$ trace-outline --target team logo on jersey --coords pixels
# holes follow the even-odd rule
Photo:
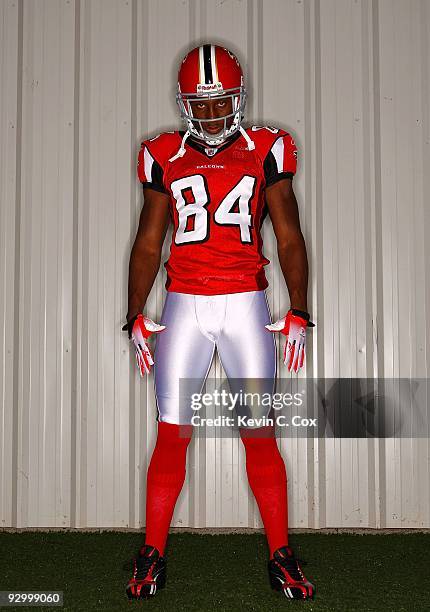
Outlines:
[[[205,153],[210,157],[214,156],[218,149],[216,148],[205,148]]]
[[[202,83],[198,83],[197,86],[197,94],[201,94],[213,92],[218,92],[223,90],[223,87],[221,82],[217,82],[215,83],[208,83],[210,84]]]
[[[199,169],[224,169],[225,166],[224,165],[216,164],[205,164],[201,165],[197,165],[196,168]]]

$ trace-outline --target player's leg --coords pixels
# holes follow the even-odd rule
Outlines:
[[[154,357],[155,362],[154,369],[155,393],[158,412],[158,421],[175,424],[190,424],[193,413],[191,402],[191,398],[194,393],[200,393],[213,359],[215,348],[215,341],[206,331],[200,316],[200,298],[204,297],[174,292],[168,292],[166,298],[161,319],[161,323],[166,326],[165,330],[157,335]]]
[[[218,339],[217,346],[222,364],[230,383],[238,393],[241,386],[244,392],[258,392],[261,398],[273,394],[276,374],[276,351],[273,335],[264,328],[270,321],[270,315],[264,291],[257,291],[229,295],[223,332]],[[276,549],[288,543],[287,481],[285,466],[277,445],[273,427],[244,427],[240,429],[246,455],[246,467],[249,483],[257,502],[268,539],[271,556]],[[254,404],[246,406],[247,418],[261,419],[269,415],[270,405],[258,405]]]
[[[269,309],[264,291],[252,291],[248,292],[230,294],[226,296],[224,319],[222,329],[217,338],[217,348],[221,362],[228,378],[233,380],[243,379],[245,384],[252,384],[247,381],[260,379],[260,389],[264,392],[273,392],[276,375],[276,347],[273,334],[264,328],[271,320]],[[268,407],[262,407],[261,415],[267,415]],[[253,412],[258,415],[258,407]]]
[[[148,470],[147,479],[146,523],[145,545],[140,549],[138,557],[134,561],[133,576],[128,585],[127,592],[130,598],[154,596],[158,588],[163,588],[165,581],[165,560],[163,556],[169,528],[177,499],[184,484],[187,450],[192,434],[190,393],[200,392],[212,360],[214,351],[214,343],[201,332],[196,317],[194,302],[194,296],[168,292],[161,320],[166,329],[157,336],[154,358],[155,387],[158,412],[158,426],[157,439]],[[181,386],[181,380],[192,380],[191,385]]]
[[[263,427],[258,429],[246,428],[241,428],[240,432],[246,455],[246,468],[249,484],[257,503],[265,530],[271,558],[277,549],[288,544],[288,515],[287,492],[287,482],[285,464],[280,454],[274,433],[273,427]]]
[[[185,481],[187,448],[191,440],[192,432],[192,425],[181,425],[159,422],[156,442],[147,473],[146,524],[145,544],[156,548],[161,556],[164,553],[168,532],[176,502]]]
[[[292,549],[287,545],[288,541],[287,484],[285,466],[277,445],[273,427],[265,427],[258,429],[249,428],[240,430],[246,453],[246,466],[249,483],[257,502],[265,529],[270,551],[270,560],[268,565],[271,588],[282,591],[289,599],[304,599],[313,598],[315,589],[313,585],[304,575],[299,562],[295,557]]]
[[[186,453],[192,435],[191,416],[191,394],[200,392],[213,358],[214,343],[201,332],[196,315],[195,296],[169,292],[166,298],[161,320],[166,329],[157,336],[154,359],[155,389],[158,412],[158,431],[157,440],[148,471],[147,485],[146,544],[154,546],[163,554],[168,531],[175,504],[183,485],[185,477]]]
[[[287,597],[295,599],[305,599],[314,596],[314,587],[304,576],[299,563],[295,558],[292,549],[288,547],[288,514],[286,469],[276,441],[274,427],[267,425],[260,427],[243,427],[239,429],[246,455],[246,469],[250,487],[255,497],[264,526],[270,551],[269,572],[271,586],[284,592]],[[276,352],[273,338],[264,326],[270,322],[270,314],[264,292],[255,292],[254,296],[247,294],[233,294],[229,299],[223,333],[219,336],[217,346],[223,366],[231,385],[238,392],[241,386],[245,392],[273,393],[276,374]],[[263,416],[270,416],[267,406],[247,406],[247,417],[259,419]]]

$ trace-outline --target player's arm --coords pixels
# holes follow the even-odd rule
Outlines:
[[[169,198],[167,194],[150,188],[144,188],[144,203],[141,213],[136,237],[131,252],[129,266],[128,295],[128,304],[127,321],[129,321],[143,310],[159,269],[161,257],[162,248],[169,222]]]
[[[127,332],[134,346],[137,366],[142,377],[149,372],[154,360],[147,342],[152,333],[158,333],[164,330],[166,326],[160,325],[143,315],[142,311],[159,269],[163,244],[168,224],[169,210],[169,200],[167,194],[150,188],[144,188],[144,204],[141,214],[137,234],[132,248],[129,266],[128,305],[127,322],[122,329]]]
[[[287,314],[276,322],[265,327],[270,331],[283,333],[286,337],[283,360],[289,371],[293,370],[297,373],[304,363],[305,358],[306,328],[314,325],[309,320],[310,316],[307,309],[308,264],[305,243],[300,227],[298,208],[292,185],[292,178],[284,178],[266,187],[266,200],[277,241],[277,248],[281,268],[289,291],[291,306]]]
[[[305,242],[301,231],[297,201],[293,189],[291,178],[286,178],[278,181],[266,188],[266,200],[270,216],[277,241],[277,248],[280,265],[288,288],[290,298],[291,308],[307,312],[308,264]]]

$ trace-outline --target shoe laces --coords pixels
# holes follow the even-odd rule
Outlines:
[[[136,580],[144,580],[147,576],[149,571],[153,565],[157,560],[158,557],[154,555],[150,556],[144,555],[139,555],[135,560],[135,574],[134,576]]]
[[[282,567],[286,570],[293,580],[301,582],[304,580],[304,576],[301,570],[300,564],[306,564],[302,561],[294,556],[295,555],[282,557],[277,555],[276,558],[276,562]]]

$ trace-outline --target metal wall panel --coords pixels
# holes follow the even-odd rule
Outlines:
[[[156,433],[153,379],[139,379],[127,339],[120,329],[127,307],[128,260],[142,202],[135,167],[140,143],[146,136],[178,126],[174,97],[176,67],[186,50],[204,40],[223,43],[239,55],[249,80],[248,120],[278,126],[291,132],[299,147],[299,169],[294,181],[310,263],[309,305],[317,326],[308,336],[307,368],[299,377],[428,377],[430,290],[429,248],[430,144],[430,7],[427,0],[70,0],[3,0],[0,4],[0,237],[1,374],[0,381],[0,527],[137,527],[144,524],[146,472]],[[430,527],[429,439],[281,439],[280,446],[288,468],[290,527]],[[186,482],[175,511],[174,527],[260,527],[259,513],[247,485],[241,440],[195,438],[189,449]],[[264,223],[265,254],[270,258],[268,299],[274,319],[286,312],[289,300],[276,255],[276,242],[269,222]],[[160,317],[165,292],[165,270],[161,269],[147,304],[148,316]],[[216,358],[208,376],[220,380],[223,371]],[[279,377],[289,377],[280,361]]]

